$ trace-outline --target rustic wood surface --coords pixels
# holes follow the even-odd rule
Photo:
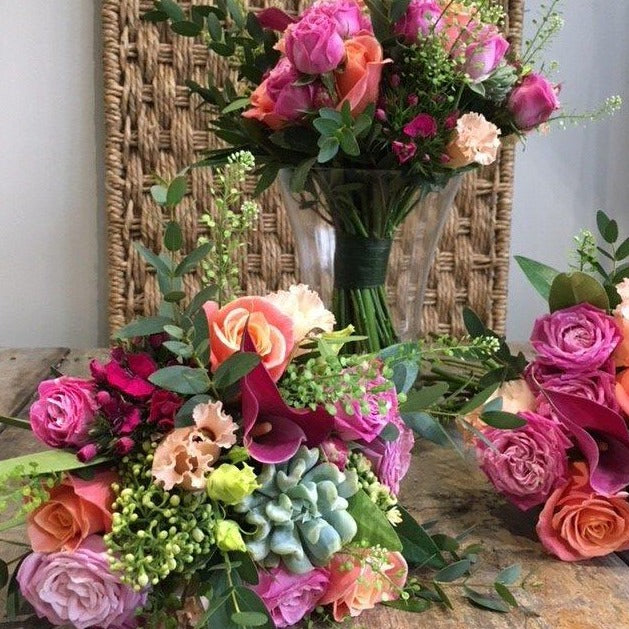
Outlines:
[[[490,573],[514,563],[520,563],[527,577],[525,589],[515,592],[523,608],[506,615],[478,610],[463,601],[455,587],[446,588],[456,603],[454,611],[431,610],[423,614],[413,615],[382,607],[364,614],[351,625],[356,629],[457,628],[484,629],[614,629],[629,627],[629,569],[618,556],[580,563],[562,563],[546,555],[534,536],[533,521],[509,505],[492,490],[471,461],[464,460],[454,452],[421,443],[417,447],[412,468],[403,486],[402,502],[419,521],[439,520],[435,528],[454,535],[470,527],[475,527],[468,541],[482,541],[486,547],[482,555],[482,566]],[[71,350],[55,349],[0,350],[0,414],[24,416],[40,380],[47,377],[53,365],[67,375],[85,375],[91,357],[105,355],[105,350]],[[0,460],[42,448],[25,430],[8,428],[0,436]],[[1,542],[0,556],[8,560],[23,553],[21,548]],[[16,529],[2,537],[16,541],[25,541],[24,529]],[[25,627],[13,622],[0,627]]]

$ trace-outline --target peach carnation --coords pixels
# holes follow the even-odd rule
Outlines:
[[[486,120],[482,114],[472,112],[463,115],[457,120],[455,133],[454,137],[445,149],[450,159],[446,164],[449,168],[460,168],[475,163],[485,166],[489,165],[495,161],[500,143],[499,136],[502,132],[494,124]]]
[[[194,426],[175,429],[164,438],[155,451],[152,472],[154,478],[162,483],[165,489],[169,490],[176,486],[189,490],[202,490],[205,486],[207,472],[211,471],[213,463],[217,460],[221,449],[231,447],[236,441],[234,432],[237,428],[231,417],[223,412],[221,402],[197,405],[193,411]]]
[[[615,350],[614,357],[617,366],[622,367],[629,367],[629,278],[625,278],[621,283],[615,287],[621,299],[621,303],[617,307],[614,312],[615,319],[623,338]]]

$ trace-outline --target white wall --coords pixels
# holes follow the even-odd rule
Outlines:
[[[0,346],[86,346],[106,342],[106,284],[104,254],[103,125],[98,2],[79,0],[52,2],[48,0],[0,0],[0,209]],[[532,137],[517,162],[512,251],[562,267],[573,233],[593,223],[593,211],[600,206],[618,217],[629,234],[627,156],[629,152],[629,71],[626,66],[629,60],[629,0],[565,0],[566,27],[548,55],[561,63],[562,99],[567,106],[582,109],[595,106],[607,95],[619,93],[628,101],[622,116],[580,128],[553,131],[549,137]],[[514,265],[511,272],[509,330],[511,338],[523,339],[528,335],[532,320],[543,308]],[[542,0],[528,0],[529,9],[535,9]]]

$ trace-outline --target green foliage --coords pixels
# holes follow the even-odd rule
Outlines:
[[[184,395],[194,395],[204,393],[209,389],[211,384],[205,368],[196,368],[180,365],[170,366],[160,369],[149,376],[149,381],[159,387],[171,391]]]
[[[559,272],[551,267],[522,256],[515,256],[515,260],[538,293],[546,300],[548,300],[552,283]]]
[[[214,374],[213,380],[214,384],[217,389],[225,389],[234,384],[253,370],[260,362],[260,358],[256,353],[248,352],[237,352],[224,361],[217,369]]]
[[[0,461],[0,479],[5,477],[17,475],[20,476],[38,476],[67,471],[82,469],[105,463],[108,459],[100,457],[87,463],[83,463],[78,460],[75,453],[63,451],[58,449],[45,451],[33,454],[29,454]]]
[[[571,273],[560,273],[553,281],[548,299],[551,312],[567,308],[582,303],[587,303],[604,310],[608,310],[610,306],[609,298],[604,288],[596,279],[591,276],[581,272],[577,271]]]
[[[361,489],[349,499],[348,512],[356,522],[357,531],[352,543],[369,547],[379,546],[392,551],[402,551],[402,545],[396,531],[381,510],[370,498],[365,491]]]

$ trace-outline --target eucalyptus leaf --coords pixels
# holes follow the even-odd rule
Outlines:
[[[603,310],[608,310],[610,306],[609,299],[603,286],[596,279],[589,275],[580,271],[576,271],[571,273],[560,273],[554,280],[551,287],[549,298],[549,305],[551,312],[553,312],[583,303],[587,303]]]
[[[273,629],[275,626],[271,619],[269,618],[267,610],[261,599],[250,588],[243,586],[238,586],[234,588],[234,593],[238,601],[238,604],[241,612],[246,612],[255,613],[266,618],[266,622],[263,624],[256,623],[255,626],[267,629]],[[223,625],[217,625],[222,629]],[[232,570],[232,576],[234,573]]]
[[[485,325],[476,313],[471,309],[466,306],[463,310],[463,318],[466,329],[472,338],[476,338],[484,336],[487,336],[488,331]]]
[[[224,361],[216,370],[213,375],[214,385],[220,389],[224,389],[237,382],[243,377],[252,371],[260,362],[260,358],[257,353],[249,352],[237,352]]]
[[[165,262],[158,255],[151,251],[139,242],[135,241],[133,244],[134,248],[138,251],[143,258],[160,273],[165,276],[170,275],[170,270]]]
[[[210,13],[207,17],[207,21],[208,29],[210,36],[214,41],[220,42],[223,38],[223,29],[221,24],[218,18],[214,13]]]
[[[252,627],[265,626],[268,622],[268,616],[260,612],[234,612],[231,617],[232,622],[240,626],[247,627],[251,626]]]
[[[237,564],[238,566],[236,570],[243,582],[252,585],[257,585],[259,582],[259,575],[256,566],[248,552],[230,552],[231,564],[233,566]]]
[[[213,400],[210,395],[204,394],[198,394],[188,399],[180,408],[176,414],[175,419],[175,427],[185,427],[193,425],[192,414],[195,407],[200,404],[205,404]]]
[[[508,588],[507,586],[499,582],[494,583],[494,588],[501,599],[509,605],[513,607],[518,607],[518,603],[514,596]]]
[[[173,0],[157,0],[155,3],[156,9],[163,12],[167,14],[170,19],[175,22],[185,20],[185,14],[182,8]]]
[[[458,413],[462,416],[470,413],[481,406],[497,391],[501,384],[501,382],[494,382],[475,395],[459,409]]]
[[[188,254],[178,265],[175,270],[175,275],[180,276],[184,274],[195,270],[204,258],[205,259],[212,249],[213,244],[208,242],[201,245]]]
[[[496,577],[495,581],[504,585],[512,585],[518,581],[521,576],[522,570],[520,565],[514,564],[500,571]]]
[[[402,543],[403,548],[402,553],[407,562],[415,566],[426,566],[437,569],[445,567],[446,563],[445,559],[441,551],[430,535],[426,531],[410,514],[407,510],[397,505],[402,517],[402,521],[396,526],[395,531]]]
[[[387,601],[382,604],[385,606],[401,610],[402,611],[414,613],[421,613],[427,610],[433,604],[424,598],[410,598],[405,600],[401,598],[393,601]]]
[[[168,186],[166,202],[166,206],[172,207],[180,203],[186,193],[187,185],[186,177],[178,176],[173,179]]]
[[[392,367],[393,373],[391,378],[398,394],[403,393],[405,394],[409,392],[415,383],[419,372],[419,366],[416,361],[408,360],[404,360],[394,364]]]
[[[163,368],[155,372],[149,376],[149,381],[159,387],[168,390],[184,395],[191,395],[204,393],[210,388],[210,382],[207,373],[205,369],[188,367],[186,366],[176,365]]]
[[[384,441],[394,441],[398,439],[400,432],[397,426],[391,422],[388,422],[379,434],[378,436]]]
[[[344,153],[351,156],[360,156],[360,148],[357,141],[352,132],[349,128],[346,127],[341,130],[340,137],[340,146]]]
[[[499,429],[516,429],[524,426],[527,424],[526,420],[517,415],[503,411],[487,411],[480,414],[480,419],[490,426]]]
[[[193,352],[193,348],[187,343],[180,341],[167,341],[163,343],[163,346],[174,354],[183,358],[189,358]]]
[[[457,580],[468,574],[471,566],[471,561],[467,558],[450,564],[443,568],[434,575],[433,581],[444,583],[449,583]]]
[[[508,612],[510,609],[509,605],[499,598],[481,593],[475,590],[465,586],[463,595],[475,605],[481,608],[493,611],[504,613]]]
[[[150,190],[152,197],[157,204],[162,205],[166,205],[167,191],[167,187],[163,185],[153,185]]]
[[[426,412],[404,412],[400,414],[405,424],[420,436],[428,440],[441,446],[447,446],[450,442],[444,428],[439,422]]]
[[[322,164],[330,161],[337,155],[340,145],[339,140],[335,137],[326,137],[320,142],[319,147],[320,149],[317,157],[317,161]]]
[[[149,336],[163,332],[164,326],[173,322],[170,318],[162,316],[153,316],[149,317],[141,318],[126,325],[120,329],[115,333],[114,338],[119,339],[127,339],[137,337]]]
[[[176,251],[180,250],[183,244],[183,236],[181,226],[175,221],[169,221],[166,226],[164,234],[164,246],[170,251]]]
[[[523,256],[515,256],[516,261],[526,276],[529,281],[538,293],[546,300],[548,300],[552,284],[559,271],[551,267]]]
[[[194,37],[200,34],[202,30],[202,26],[196,22],[187,20],[181,20],[183,21],[173,22],[171,26],[172,31],[180,35],[188,37]]]
[[[349,499],[348,513],[353,517],[356,522],[358,530],[353,540],[354,545],[364,543],[370,547],[378,545],[391,551],[401,551],[403,547],[396,531],[379,508],[373,503],[364,490],[361,489]]]
[[[422,411],[430,407],[443,397],[444,394],[448,392],[450,386],[445,382],[441,382],[430,386],[425,386],[420,389],[409,391],[406,402],[399,408],[403,412]]]

